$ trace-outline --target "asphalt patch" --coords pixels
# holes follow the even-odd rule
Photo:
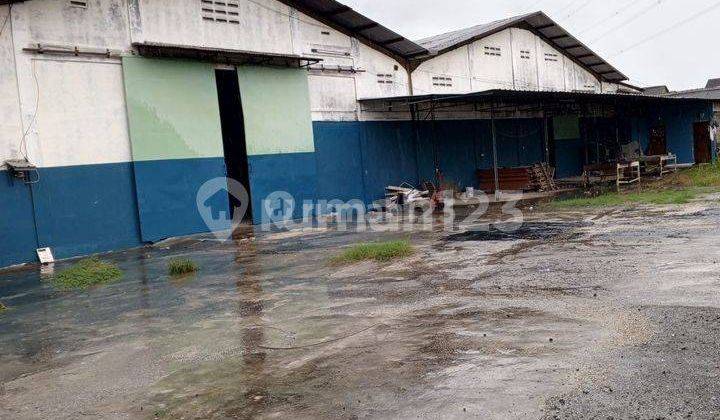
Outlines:
[[[504,241],[527,240],[546,240],[555,238],[568,233],[578,227],[582,227],[583,223],[551,222],[528,222],[514,228],[510,225],[505,225],[499,230],[497,226],[493,226],[485,230],[471,230],[449,236],[445,239],[449,242],[484,241]]]

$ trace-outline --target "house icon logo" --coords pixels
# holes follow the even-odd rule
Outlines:
[[[229,240],[232,236],[232,232],[241,222],[249,207],[249,194],[243,185],[235,179],[223,177],[217,177],[206,182],[200,187],[196,196],[196,203],[198,212],[210,231],[220,240]],[[235,208],[231,214],[228,204],[228,196],[236,199],[240,206]]]

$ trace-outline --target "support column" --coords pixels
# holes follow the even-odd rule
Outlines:
[[[441,174],[439,158],[439,149],[437,141],[436,124],[436,117],[435,110],[436,102],[433,101],[431,105],[431,130],[432,142],[434,165],[435,177],[437,188],[441,190],[441,184],[443,181]]]
[[[492,143],[493,161],[493,165],[494,185],[495,189],[494,194],[497,201],[500,196],[499,172],[498,167],[497,151],[497,147],[496,128],[495,123],[494,110],[491,105],[490,115],[491,113],[491,121]]]
[[[545,110],[542,111],[543,119],[544,141],[545,162],[550,166],[550,161],[549,138],[549,126],[547,114]]]
[[[420,133],[419,110],[417,104],[411,104],[410,108],[413,128],[415,136],[415,162],[417,182],[419,187],[423,181],[421,178],[420,163],[421,165],[420,154]]]

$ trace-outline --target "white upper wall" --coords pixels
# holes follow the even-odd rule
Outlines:
[[[222,48],[250,51],[284,54],[294,53],[290,21],[290,8],[282,3],[272,0],[222,0],[228,6],[215,6],[212,2],[206,3],[200,0],[133,0],[139,3],[139,11],[141,22],[141,30],[133,34],[133,42],[151,42],[201,47]]]
[[[12,15],[0,37],[0,161],[21,158],[20,146],[25,130],[28,155],[32,163],[43,167],[122,162],[131,160],[121,65],[120,59],[99,56],[38,54],[23,49],[36,46],[90,49],[108,49],[131,55],[133,42],[146,42],[283,54],[292,54],[322,58],[324,69],[309,70],[313,120],[355,120],[359,118],[358,98],[409,94],[407,73],[397,61],[275,0],[226,0],[225,14],[211,13],[201,0],[87,0],[87,7],[75,7],[67,0],[29,0],[12,6]],[[0,24],[9,10],[9,6],[0,6]]]
[[[137,7],[139,19],[132,12],[130,17],[140,21],[139,27],[133,27],[132,36],[133,42],[150,42],[214,48],[221,48],[267,53],[292,54],[323,59],[321,64],[312,66],[309,77],[312,116],[314,120],[358,120],[358,98],[404,96],[409,94],[407,72],[396,60],[334,29],[275,0],[225,0],[226,6],[219,7],[205,4],[200,0],[131,0],[130,11]],[[217,14],[215,9],[226,13]]]
[[[7,22],[5,29],[0,35],[0,167],[5,160],[19,158],[18,150],[20,141],[22,137],[22,131],[16,74],[12,39],[11,22]],[[0,27],[5,20],[9,10],[9,6],[0,6]]]
[[[403,96],[409,95],[409,78],[406,70],[394,59],[370,47],[307,16],[302,16],[291,20],[296,54],[304,56],[322,59],[321,63],[311,66],[309,78],[311,107],[313,120],[355,120],[359,118],[358,99],[378,97]]]
[[[40,166],[56,166],[127,161],[130,155],[120,58],[42,54],[23,50],[39,43],[49,46],[108,49],[131,55],[133,42],[148,42],[316,57],[324,61],[308,70],[312,116],[313,120],[353,120],[373,118],[397,118],[396,114],[368,114],[360,110],[358,99],[409,95],[411,84],[406,70],[398,61],[275,0],[224,0],[225,6],[210,5],[202,0],[87,0],[87,7],[75,7],[67,0],[30,0],[12,5],[12,15],[0,37],[0,161],[21,157],[20,146],[24,133],[30,160]],[[618,85],[603,83],[530,32],[519,29],[508,29],[424,62],[413,74],[413,94],[461,93],[501,88],[516,89],[616,91]],[[9,6],[0,6],[0,23],[8,12]]]
[[[39,54],[23,50],[41,43],[46,46],[111,49],[130,52],[128,5],[124,0],[89,0],[87,7],[76,7],[64,0],[33,0],[13,5],[11,22],[14,45],[12,49],[19,90],[19,103],[16,108],[22,122],[22,130],[26,135],[24,141],[31,162],[42,167],[65,166],[122,162],[129,161],[130,151],[120,60],[105,57]],[[21,158],[23,154],[13,149],[14,158]]]
[[[466,93],[494,89],[562,91],[614,92],[618,89],[616,84],[602,83],[591,73],[571,60],[566,56],[530,31],[517,28],[509,28],[464,46],[440,55],[421,64],[412,74],[415,94],[423,94]]]

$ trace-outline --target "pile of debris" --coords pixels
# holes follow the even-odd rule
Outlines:
[[[554,179],[555,170],[545,163],[534,164],[530,169],[531,175],[536,191],[543,192],[548,192],[557,191],[558,189]]]
[[[387,186],[385,190],[385,209],[392,211],[405,206],[419,207],[431,204],[432,192],[429,190],[420,190],[406,183],[405,183],[400,186]]]

